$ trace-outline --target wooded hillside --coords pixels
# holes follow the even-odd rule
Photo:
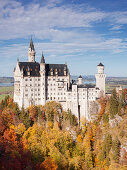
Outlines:
[[[16,104],[14,103],[12,98],[8,97],[1,101],[0,106],[0,165],[1,169],[5,170],[12,169],[27,169],[25,170],[32,169],[53,169],[51,170],[60,169],[69,169],[71,170],[76,169],[90,170],[88,169],[105,170],[110,170],[114,169],[125,170],[127,169],[127,100],[127,91],[125,88],[121,93],[117,94],[115,90],[113,90],[111,97],[101,97],[99,101],[101,108],[98,114],[97,119],[92,122],[88,122],[84,119],[81,120],[81,127],[79,127],[77,119],[74,115],[72,115],[71,111],[65,112],[60,104],[53,101],[47,103],[43,106],[31,106],[26,109],[22,108],[21,111]]]

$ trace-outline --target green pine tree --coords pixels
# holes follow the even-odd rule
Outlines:
[[[118,113],[119,101],[116,90],[115,88],[112,92],[112,94],[110,100],[110,115],[111,119],[115,117],[114,116]]]

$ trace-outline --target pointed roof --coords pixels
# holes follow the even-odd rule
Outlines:
[[[104,66],[101,62],[97,65],[100,66]]]
[[[41,62],[39,63],[45,63],[45,61],[44,56],[42,51],[42,53]]]
[[[79,77],[80,78],[82,78],[81,74]]]
[[[34,50],[34,45],[32,40],[32,36],[31,39],[29,48],[32,48],[30,49],[34,51],[35,49]]]
[[[17,57],[17,61],[19,64],[19,57]]]

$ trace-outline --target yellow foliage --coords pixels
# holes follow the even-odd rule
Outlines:
[[[17,129],[15,129],[17,134],[22,135],[26,130],[26,128],[24,124],[22,123],[21,123],[15,128]]]
[[[82,136],[79,134],[77,137],[77,142],[81,143],[82,141]]]
[[[53,122],[49,121],[48,122],[48,126],[51,130],[53,127]]]

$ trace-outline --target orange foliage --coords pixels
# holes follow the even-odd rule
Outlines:
[[[42,170],[56,170],[58,167],[55,163],[52,158],[48,157],[43,163],[42,162],[39,169]]]
[[[36,106],[33,105],[29,107],[29,109],[30,117],[32,121],[36,121],[37,117],[37,110]]]
[[[79,134],[77,137],[77,142],[81,143],[82,141],[83,140],[81,135]]]
[[[101,97],[99,101],[99,102],[101,106],[101,108],[99,114],[99,121],[102,117],[104,112],[105,112],[106,102],[106,98],[105,97]]]

